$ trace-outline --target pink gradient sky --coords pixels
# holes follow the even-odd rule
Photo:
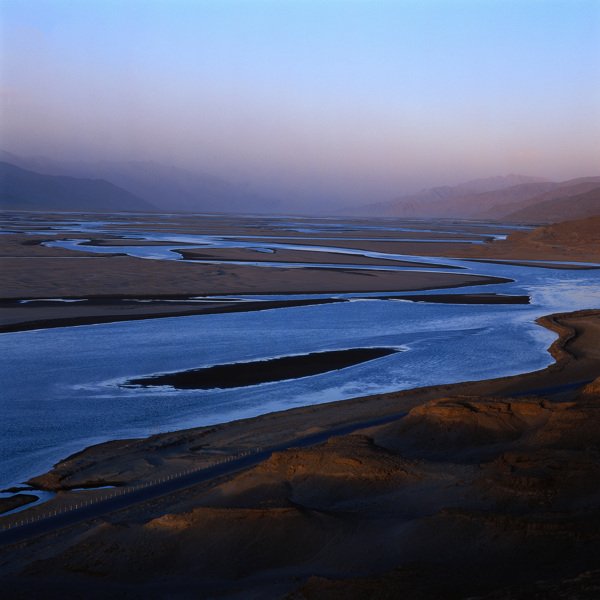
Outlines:
[[[600,173],[600,3],[595,0],[463,0],[303,0],[284,2],[273,0],[1,0],[0,5],[1,38],[0,81],[0,148],[21,155],[45,154],[59,159],[156,160],[165,163],[214,173],[232,181],[247,183],[252,190],[299,202],[329,202],[332,206],[383,200],[431,186],[514,172],[561,180]]]

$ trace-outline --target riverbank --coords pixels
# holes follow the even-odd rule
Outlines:
[[[202,298],[114,298],[35,300],[26,299],[22,300],[0,301],[0,333],[4,333],[61,327],[68,327],[104,323],[173,317],[259,311],[345,302],[350,298],[332,296],[304,299],[252,300],[248,298],[223,297],[219,298],[206,297]],[[415,302],[458,304],[529,304],[530,296],[489,293],[454,293],[450,294],[424,294],[385,296],[381,297],[367,296],[371,299],[401,300]]]
[[[55,491],[109,484],[122,485],[166,476],[174,465],[181,470],[204,461],[208,462],[215,457],[259,447],[266,447],[322,430],[403,412],[445,395],[492,396],[505,396],[532,393],[538,390],[558,388],[592,380],[600,375],[600,357],[595,349],[600,346],[600,311],[589,310],[563,315],[554,315],[538,319],[539,324],[557,333],[559,337],[549,350],[556,362],[540,371],[496,379],[421,388],[293,409],[223,424],[155,435],[138,440],[113,441],[91,447],[59,463],[53,471],[29,481],[40,489]]]
[[[51,500],[21,510],[20,518],[48,513],[100,498],[111,491],[150,484],[257,449],[280,448],[262,463],[137,504],[120,504],[118,510],[0,549],[0,578],[4,592],[14,598],[114,597],[147,598],[311,599],[408,597],[421,600],[474,597],[489,593],[529,597],[540,580],[548,590],[595,580],[584,574],[600,560],[597,481],[600,477],[599,419],[600,309],[545,317],[538,322],[560,335],[550,350],[556,362],[546,369],[511,377],[419,388],[288,410],[208,427],[158,433],[147,438],[115,440],[92,446],[59,462],[50,472],[30,479],[31,486],[57,494]],[[293,293],[332,295],[315,303],[339,301],[332,296],[343,291],[399,293],[404,285],[434,288],[486,283],[462,272],[437,273],[430,267],[417,271],[370,270],[366,257],[362,268],[307,268],[191,263],[97,254],[41,245],[42,240],[98,237],[79,230],[72,229],[0,235],[6,298],[11,318],[4,326],[26,329],[188,314],[278,308],[276,304],[204,297],[200,303],[190,299],[199,295]],[[584,249],[518,248],[519,257],[485,250],[506,228],[482,225],[444,224],[436,224],[437,231],[398,231],[396,221],[381,229],[358,219],[347,232],[325,221],[298,224],[227,217],[176,217],[169,223],[157,223],[154,215],[102,226],[126,235],[161,231],[174,238],[183,233],[236,237],[243,249],[200,248],[215,260],[268,255],[251,249],[274,241],[397,253],[458,256],[463,249],[471,259],[494,260],[594,260]],[[454,294],[443,299],[453,303],[500,301],[492,294]],[[331,439],[308,448],[294,447],[315,433]],[[308,250],[291,250],[280,255],[290,261],[308,258]],[[453,352],[450,346],[445,356],[438,352],[431,368],[441,368]],[[526,304],[530,297],[520,294],[509,301]],[[565,262],[551,268],[582,268]],[[0,525],[18,517],[4,515]],[[430,302],[423,293],[413,299]]]
[[[559,581],[586,572],[600,555],[598,546],[596,488],[600,465],[597,431],[600,411],[599,383],[586,383],[600,375],[600,309],[540,318],[540,324],[559,334],[550,350],[556,362],[542,371],[498,379],[425,388],[296,409],[220,425],[99,444],[60,462],[53,471],[30,481],[40,488],[58,491],[104,484],[123,485],[146,481],[259,446],[263,448],[343,425],[410,411],[406,418],[336,438],[316,447],[283,451],[257,467],[83,524],[6,549],[0,567],[0,574],[15,597],[41,597],[41,589],[90,591],[92,598],[123,589],[132,597],[160,598],[169,591],[182,597],[259,598],[358,598],[370,588],[370,598],[382,598],[412,590],[423,598],[462,597],[490,592],[504,586],[519,587],[543,579]],[[52,502],[55,506],[102,492],[93,490],[60,492]],[[586,545],[583,555],[574,548]]]

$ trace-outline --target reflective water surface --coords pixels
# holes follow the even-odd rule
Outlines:
[[[546,349],[557,336],[535,324],[536,317],[555,312],[597,307],[600,290],[598,271],[555,270],[434,258],[447,264],[464,266],[473,273],[511,278],[515,283],[456,289],[455,293],[488,292],[531,296],[530,305],[476,305],[436,304],[370,299],[368,294],[340,295],[351,302],[250,312],[170,318],[0,334],[2,389],[0,431],[1,447],[0,490],[49,469],[56,461],[93,443],[113,439],[144,436],[161,431],[218,423],[293,407],[415,387],[516,374],[546,367],[552,360]],[[404,350],[350,367],[313,376],[232,389],[176,390],[169,387],[127,388],[120,385],[130,379],[221,364],[337,350],[386,347]]]

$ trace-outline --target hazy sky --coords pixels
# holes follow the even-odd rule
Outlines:
[[[210,172],[247,184],[254,190],[290,199],[349,204],[383,200],[424,187],[513,172],[563,179],[600,173],[600,0],[0,0],[1,40],[1,79],[0,148],[19,154],[87,159],[149,159]]]

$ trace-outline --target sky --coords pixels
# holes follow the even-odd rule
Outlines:
[[[561,180],[600,173],[600,0],[0,0],[0,148],[22,156],[45,155],[61,160],[150,160],[218,175],[260,193],[303,204],[346,206],[386,200],[424,188],[513,172]]]

